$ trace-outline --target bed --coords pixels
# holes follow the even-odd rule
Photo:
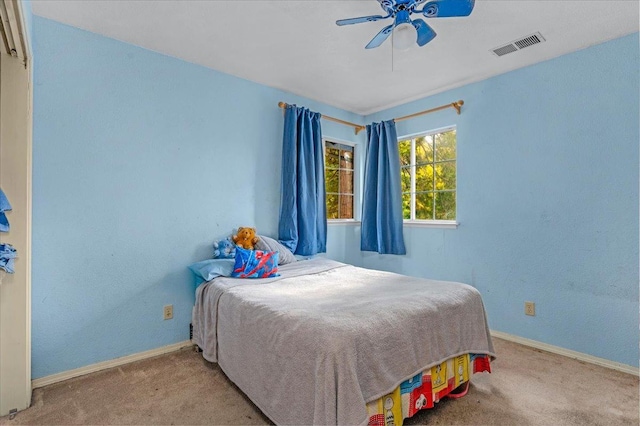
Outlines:
[[[401,425],[403,419],[422,409],[430,407],[441,398],[464,387],[473,372],[490,371],[489,361],[495,357],[482,300],[478,291],[467,284],[429,280],[356,267],[324,258],[316,258],[280,266],[279,277],[263,279],[243,279],[219,277],[198,286],[193,314],[193,341],[202,349],[204,359],[217,363],[229,378],[276,424],[300,424]]]

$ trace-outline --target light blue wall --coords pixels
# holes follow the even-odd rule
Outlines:
[[[236,226],[256,226],[259,232],[274,236],[277,232],[283,116],[277,102],[297,103],[323,113],[359,123],[362,117],[221,73],[34,16],[35,85],[34,94],[33,177],[32,377],[36,378],[186,340],[194,298],[194,283],[186,265],[211,256],[211,241],[229,235]],[[324,134],[345,140],[354,139],[353,129],[323,120]],[[165,304],[174,304],[174,320],[162,321],[162,309]]]
[[[482,292],[492,330],[497,330],[638,367],[638,254],[639,71],[640,67],[638,33],[571,54],[365,117],[366,123],[405,115],[462,99],[466,102],[459,117],[452,109],[397,123],[400,136],[456,124],[458,139],[458,219],[461,225],[456,229],[405,228],[407,256],[394,256],[363,253],[352,263],[413,275],[471,283]],[[359,228],[333,228],[332,238],[353,244],[336,253],[345,255],[359,251]],[[536,317],[524,316],[524,301],[536,302]]]
[[[34,86],[32,336],[34,378],[186,340],[193,297],[193,280],[185,266],[210,255],[210,243],[240,225],[255,225],[263,233],[276,234],[279,197],[282,114],[276,102],[298,103],[348,121],[363,122],[362,117],[302,98],[34,16],[35,81]],[[451,109],[398,124],[400,136],[456,123],[458,127],[458,230],[405,228],[408,256],[383,256],[359,251],[359,227],[340,225],[329,226],[328,256],[355,264],[420,276],[470,282],[482,292],[492,328],[631,365],[638,366],[638,34],[633,35],[366,117],[366,122],[392,118],[463,98],[466,103],[460,117]],[[323,121],[324,135],[362,143],[349,127]],[[523,301],[536,301],[537,317],[523,316]],[[174,304],[174,320],[162,321],[164,304]]]

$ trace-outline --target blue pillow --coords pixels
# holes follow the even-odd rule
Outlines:
[[[229,238],[227,238],[222,240],[214,242],[213,245],[214,250],[213,254],[213,258],[226,259],[235,259],[235,250],[236,246],[234,242]]]
[[[235,264],[231,276],[238,278],[270,278],[280,276],[277,272],[278,268],[278,252],[267,252],[259,250],[248,250],[238,246],[236,250]]]
[[[230,277],[234,268],[234,259],[209,259],[189,265],[189,269],[198,277],[205,281],[209,281],[219,276],[223,276]]]

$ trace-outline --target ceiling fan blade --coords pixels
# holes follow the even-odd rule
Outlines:
[[[355,24],[367,22],[372,22],[388,18],[389,16],[374,15],[372,16],[368,16],[353,18],[337,20],[336,24],[340,26]]]
[[[396,0],[377,0],[379,3],[382,9],[386,11],[390,16],[394,10],[394,7]]]
[[[462,17],[469,16],[473,10],[475,2],[475,0],[433,0],[425,5],[422,11],[423,15],[428,18],[455,17]]]
[[[421,19],[416,19],[411,22],[415,28],[417,32],[417,43],[419,46],[423,46],[435,38],[437,34],[432,28]]]
[[[389,36],[393,30],[395,24],[392,24],[385,27],[366,45],[365,49],[370,49],[375,48],[381,45]]]

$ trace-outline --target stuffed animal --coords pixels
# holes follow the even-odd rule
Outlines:
[[[213,253],[213,258],[227,259],[231,259],[235,258],[235,252],[236,246],[229,237],[213,243],[214,252]]]
[[[246,249],[253,250],[255,244],[260,240],[256,235],[256,228],[238,227],[237,235],[233,235],[232,238],[235,244],[242,247]]]

